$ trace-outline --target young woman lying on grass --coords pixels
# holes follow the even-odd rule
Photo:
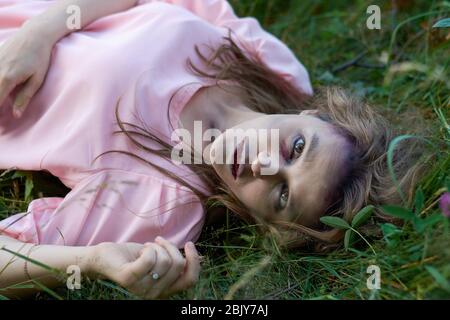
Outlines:
[[[274,237],[280,246],[291,247],[341,243],[343,235],[341,230],[327,228],[318,220],[325,215],[340,216],[349,221],[363,206],[400,203],[400,198],[387,170],[387,148],[394,134],[387,122],[371,107],[337,89],[329,89],[314,97],[306,70],[286,45],[264,30],[254,18],[238,18],[225,0],[174,0],[168,1],[104,0],[27,1],[0,0],[0,169],[47,170],[72,190],[65,196],[36,199],[29,204],[28,211],[1,221],[0,284],[3,294],[16,296],[24,292],[10,287],[33,279],[47,286],[61,285],[51,272],[14,254],[18,253],[64,272],[69,265],[78,265],[84,275],[108,279],[145,298],[165,297],[194,285],[199,277],[200,259],[193,244],[210,218],[224,212],[216,209],[218,204],[248,221],[255,222],[266,237]],[[221,135],[199,143],[183,141],[196,153],[205,155],[200,164],[177,164],[171,160],[173,146],[181,142],[172,136],[176,129],[184,128],[194,137],[194,121],[201,121],[203,133],[216,128]],[[247,139],[243,148],[246,164],[237,164],[237,149],[223,150],[232,146],[226,133],[238,129],[279,129],[279,139],[270,140],[250,159]],[[403,144],[393,164],[401,190],[411,196],[418,168],[414,163],[414,147]],[[75,18],[66,13],[69,5],[77,5],[81,13],[81,30],[68,29],[66,22]],[[214,157],[221,152],[233,156],[224,165]],[[273,174],[263,174],[263,169],[275,169]],[[280,147],[277,155],[271,151],[277,143]]]

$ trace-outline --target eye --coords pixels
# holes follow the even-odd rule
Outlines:
[[[293,147],[290,157],[291,159],[294,158],[295,155],[299,155],[302,153],[306,143],[305,144],[305,140],[303,137],[299,137],[294,140]]]
[[[287,204],[289,197],[289,190],[287,184],[283,184],[283,185],[281,188],[280,195],[279,193],[279,198],[277,206],[277,210],[279,211],[285,208]]]

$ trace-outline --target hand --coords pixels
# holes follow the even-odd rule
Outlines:
[[[26,28],[26,23],[18,32],[4,42],[0,47],[0,109],[6,99],[17,86],[18,91],[13,106],[13,115],[17,118],[21,116],[32,98],[43,83],[49,67],[53,43],[39,36],[39,31]]]
[[[97,245],[93,258],[89,259],[93,262],[89,269],[92,272],[115,282],[133,293],[146,299],[165,298],[177,292],[185,290],[195,285],[198,280],[200,269],[200,258],[193,243],[189,242],[184,246],[186,258],[181,254],[177,247],[161,237],[157,237],[154,243],[148,243],[144,244],[132,243],[117,244],[113,243],[104,243]],[[155,280],[152,276],[153,272],[158,273],[159,279]]]

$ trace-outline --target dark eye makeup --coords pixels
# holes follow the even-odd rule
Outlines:
[[[278,198],[276,206],[277,213],[278,212],[284,209],[286,206],[288,202],[289,196],[289,189],[287,184],[286,183],[282,183],[279,189]]]
[[[293,139],[292,147],[290,152],[289,159],[285,159],[290,163],[293,160],[299,157],[302,153],[305,147],[306,143],[305,138],[301,135]],[[276,204],[275,207],[278,212],[284,209],[288,203],[289,195],[289,188],[287,183],[283,182],[280,186]]]
[[[304,138],[303,136],[299,136],[294,139],[292,147],[292,150],[290,154],[290,160],[295,159],[293,158],[297,155],[301,155],[301,154],[303,151],[306,143]]]

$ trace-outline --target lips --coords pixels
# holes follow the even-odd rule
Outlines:
[[[237,148],[234,153],[234,156],[232,166],[232,174],[235,180],[237,179],[237,175],[238,169],[240,165],[236,162],[238,162],[237,159]]]
[[[244,164],[240,164],[238,163],[241,158],[242,160],[242,153],[245,149],[246,144],[245,143],[245,139],[243,139],[238,145],[234,152],[233,156],[233,160],[231,166],[231,172],[235,180],[241,175],[244,170],[247,160],[246,158]]]

